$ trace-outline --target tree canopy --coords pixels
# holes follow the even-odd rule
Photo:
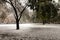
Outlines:
[[[43,19],[42,20],[44,24],[48,19],[48,21],[49,23],[51,18],[55,18],[56,17],[58,13],[57,12],[57,8],[50,2],[53,0],[29,0],[29,7],[34,10],[36,10],[36,16],[37,20]]]

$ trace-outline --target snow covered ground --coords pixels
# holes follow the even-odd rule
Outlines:
[[[18,30],[16,30],[16,25],[14,24],[0,24],[0,40],[60,40],[60,24],[47,24],[43,25],[38,23],[34,24],[32,23],[30,24],[20,24],[20,29]]]
[[[27,23],[25,24],[19,24],[20,28],[21,29],[25,29],[36,28],[60,28],[60,24],[45,24],[45,25],[37,23]],[[0,24],[0,29],[16,29],[16,24]]]

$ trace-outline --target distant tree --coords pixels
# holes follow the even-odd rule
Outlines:
[[[15,16],[16,24],[16,29],[19,30],[19,22],[21,18],[23,13],[25,10],[27,6],[26,5],[20,13],[19,15],[16,7],[17,5],[16,4],[18,3],[15,3],[19,0],[0,0],[5,3],[9,3],[12,7],[15,13],[14,16]],[[14,1],[14,2],[13,3],[13,1]],[[14,4],[15,4],[15,5],[14,6]],[[20,3],[20,5],[21,5],[21,4]],[[18,8],[18,10],[19,10],[19,9]]]
[[[3,23],[5,19],[7,16],[5,13],[6,12],[2,12],[0,15],[1,22]]]
[[[50,22],[50,19],[56,17],[57,15],[57,8],[50,2],[53,0],[29,0],[29,5],[31,9],[36,10],[36,16],[37,20],[41,18],[43,22],[44,25],[46,21]]]

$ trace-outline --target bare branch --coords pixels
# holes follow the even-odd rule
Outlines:
[[[11,0],[8,0],[11,2],[11,6],[12,6],[15,12],[15,16],[16,14],[15,19],[19,20],[18,19],[18,16],[17,11],[13,4]]]
[[[19,21],[21,18],[23,13],[27,6],[25,6],[25,7],[20,13]]]

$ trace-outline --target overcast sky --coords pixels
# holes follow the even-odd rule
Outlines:
[[[20,0],[21,3],[24,7],[25,3],[27,3],[27,0]]]
[[[58,3],[58,0],[53,0],[57,3]]]
[[[25,2],[26,4],[28,0],[20,0],[20,1],[23,7],[24,5],[25,7]],[[28,12],[32,12],[34,11],[30,10],[30,7],[26,8],[30,11]]]

